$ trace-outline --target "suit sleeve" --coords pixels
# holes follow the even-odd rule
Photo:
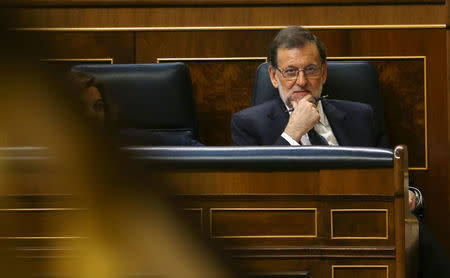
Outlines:
[[[288,141],[284,139],[284,138],[280,136],[277,140],[273,145],[280,146],[291,146]]]
[[[249,146],[272,145],[284,145],[290,146],[289,142],[284,139],[280,134],[277,139],[273,143],[269,144],[261,139],[264,128],[271,128],[269,127],[265,127],[247,115],[245,115],[238,113],[232,116],[231,123],[231,128],[233,145],[240,146]]]
[[[256,135],[252,134],[248,127],[249,123],[246,123],[246,118],[241,116],[239,113],[233,115],[231,121],[231,129],[233,145],[242,146],[254,146],[259,145]]]

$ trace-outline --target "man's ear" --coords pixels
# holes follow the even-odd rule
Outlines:
[[[279,85],[276,77],[276,69],[274,69],[270,64],[268,68],[270,78],[273,86],[276,88],[278,88]]]
[[[326,81],[327,77],[327,61],[325,61],[323,65],[322,79],[322,83],[323,85]]]

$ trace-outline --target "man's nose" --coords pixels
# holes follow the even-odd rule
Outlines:
[[[304,71],[299,71],[296,81],[296,84],[302,87],[304,87],[307,83],[307,79],[304,74]]]

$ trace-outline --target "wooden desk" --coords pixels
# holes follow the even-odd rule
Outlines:
[[[394,152],[392,168],[367,168],[313,169],[291,170],[246,169],[222,169],[212,166],[208,169],[196,169],[180,167],[164,171],[162,175],[169,178],[172,191],[177,196],[191,222],[233,256],[242,268],[256,276],[271,277],[412,277],[412,275],[405,276],[405,210],[409,225],[417,224],[407,209],[405,198],[408,184],[407,153],[405,147],[397,147]],[[410,233],[414,231],[417,237],[417,225],[415,229],[408,226]]]
[[[178,205],[189,220],[209,238],[221,246],[244,271],[256,277],[334,277],[414,277],[405,273],[405,262],[415,257],[406,257],[405,248],[414,249],[413,243],[417,234],[417,224],[409,213],[404,197],[407,193],[408,177],[406,148],[399,146],[390,156],[390,167],[371,166],[370,158],[327,161],[327,152],[317,153],[322,158],[295,155],[289,157],[289,150],[274,149],[262,159],[256,154],[254,158],[241,153],[234,155],[220,149],[211,149],[220,155],[190,157],[181,150],[179,156],[165,155],[165,149],[136,149],[127,151],[147,173],[122,187],[131,191],[133,182],[148,183],[168,189],[174,194]],[[81,262],[73,258],[75,253],[80,253],[80,242],[90,235],[81,226],[73,223],[83,223],[86,211],[75,198],[77,187],[61,186],[68,176],[48,169],[52,164],[40,154],[34,155],[28,153],[14,161],[22,163],[28,159],[35,162],[41,158],[43,162],[37,168],[9,171],[11,186],[3,192],[5,201],[13,198],[16,202],[4,202],[0,210],[0,223],[15,223],[15,226],[2,225],[0,236],[2,240],[13,241],[20,255],[31,258],[34,273],[42,273],[63,261],[73,265],[62,272],[72,270]],[[87,184],[79,183],[79,190],[91,190]],[[282,152],[287,154],[274,155]]]

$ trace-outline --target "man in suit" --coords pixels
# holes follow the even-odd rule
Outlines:
[[[323,85],[327,77],[327,65],[325,48],[318,38],[305,29],[297,26],[292,26],[281,30],[275,38],[271,45],[269,55],[269,74],[273,86],[278,89],[280,97],[243,110],[233,115],[231,122],[232,138],[235,145],[318,145],[380,147],[388,148],[388,144],[384,130],[378,130],[374,122],[372,109],[369,105],[360,103],[340,100],[328,100],[321,97]],[[420,244],[422,277],[450,277],[448,258],[434,238],[424,225],[420,224]],[[423,209],[422,195],[418,189],[410,186],[409,197],[409,207],[420,218]]]
[[[269,72],[272,84],[279,92],[280,98],[246,109],[235,114],[232,118],[231,124],[233,141],[235,145],[314,145],[371,146],[387,147],[387,142],[378,142],[377,135],[380,131],[374,129],[374,125],[372,108],[368,105],[349,101],[321,99],[322,87],[327,77],[327,65],[325,49],[322,43],[311,33],[300,27],[290,27],[280,31],[272,43],[269,55]]]

